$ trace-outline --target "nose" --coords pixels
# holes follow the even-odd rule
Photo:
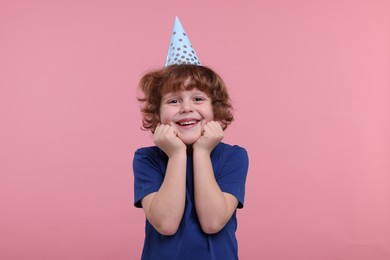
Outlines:
[[[183,101],[180,108],[180,113],[188,113],[193,111],[192,105],[191,102],[187,101]]]

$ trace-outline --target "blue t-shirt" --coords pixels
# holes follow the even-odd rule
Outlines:
[[[186,189],[186,202],[184,214],[177,232],[171,236],[162,235],[146,220],[144,247],[142,254],[142,260],[169,260],[173,259],[184,260],[209,260],[213,259],[220,260],[229,260],[238,259],[238,248],[236,236],[237,223],[236,210],[231,218],[222,230],[215,234],[207,234],[202,231],[195,209],[193,179],[193,163],[192,154],[188,153],[187,158]],[[237,146],[233,146],[220,142],[210,154],[215,177],[218,184],[222,191],[234,195],[238,201],[238,208],[242,208],[244,204],[245,184],[248,167],[248,155],[244,148]],[[168,159],[165,153],[157,147],[153,146],[139,149],[135,152],[133,163],[134,179],[134,205],[140,208],[142,206],[140,202],[142,198],[151,193],[158,191],[163,181],[165,175]]]

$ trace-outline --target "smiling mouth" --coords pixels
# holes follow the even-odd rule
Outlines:
[[[196,124],[200,121],[196,120],[191,120],[187,121],[180,121],[175,123],[178,124],[180,126],[191,126]]]

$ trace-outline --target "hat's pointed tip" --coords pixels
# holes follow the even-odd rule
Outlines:
[[[170,65],[177,64],[186,64],[201,65],[201,64],[198,58],[184,29],[179,20],[178,16],[175,16],[175,20],[172,33],[171,38],[170,44],[168,48],[168,53],[166,59],[165,67]]]
[[[178,26],[182,27],[181,23],[178,17],[178,16],[175,17],[174,26]]]

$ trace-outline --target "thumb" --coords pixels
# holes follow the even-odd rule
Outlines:
[[[176,128],[174,123],[172,122],[170,122],[169,125],[170,125],[172,129],[174,134],[177,136],[178,134],[178,132]]]

